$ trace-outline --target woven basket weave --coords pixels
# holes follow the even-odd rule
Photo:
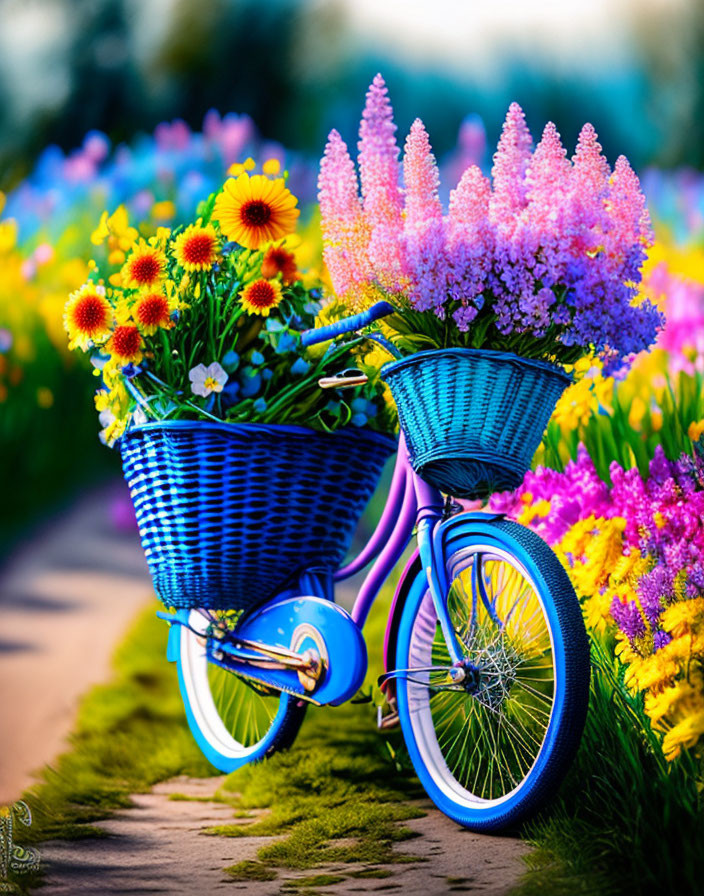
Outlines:
[[[397,446],[392,438],[368,431],[347,429],[328,434],[297,427],[178,421],[147,424],[129,431],[120,442],[125,477],[130,488],[143,545],[157,594],[167,607],[247,610],[265,601],[305,569],[334,570],[341,564],[361,515],[380,478],[384,463]]]
[[[561,368],[544,362],[524,359],[509,353],[470,349],[444,349],[420,352],[384,367],[381,373],[393,393],[414,469],[427,482],[444,492],[461,498],[484,498],[493,492],[517,487],[528,469],[557,401],[571,379]]]

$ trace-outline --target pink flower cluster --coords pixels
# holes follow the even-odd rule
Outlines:
[[[668,268],[666,263],[662,262],[653,269],[647,280],[646,287],[655,300],[661,299],[667,310],[667,323],[658,340],[658,346],[669,353],[668,366],[671,374],[677,374],[682,371],[689,376],[704,372],[704,284],[673,274]]]
[[[700,451],[693,457],[684,453],[676,462],[668,461],[661,447],[657,448],[645,480],[636,469],[625,470],[615,463],[610,467],[611,489],[600,479],[586,449],[580,445],[577,461],[570,462],[562,473],[543,467],[527,474],[522,485],[515,491],[492,496],[490,508],[518,519],[527,503],[546,502],[547,513],[533,517],[531,527],[552,546],[556,546],[572,526],[593,516],[596,520],[617,518],[624,520],[623,544],[626,551],[637,550],[650,561],[651,568],[636,584],[639,602],[645,616],[656,631],[656,649],[668,642],[669,636],[657,630],[657,624],[664,609],[674,598],[677,580],[681,582],[688,598],[704,597],[704,454]],[[614,619],[630,639],[637,637],[643,622],[635,602],[614,599],[611,611]]]
[[[331,133],[322,161],[318,183],[326,261],[337,294],[359,304],[372,287],[406,298],[415,311],[431,311],[442,320],[452,317],[458,334],[466,334],[480,315],[491,317],[488,340],[501,348],[509,336],[547,337],[564,346],[591,349],[614,361],[653,344],[662,317],[650,302],[635,303],[642,262],[653,235],[639,180],[622,155],[611,172],[591,124],[583,127],[572,162],[568,158],[554,124],[548,123],[535,150],[521,107],[511,104],[494,158],[491,181],[474,165],[467,167],[451,194],[448,213],[444,214],[439,198],[439,171],[422,121],[415,119],[405,143],[403,162],[399,160],[392,110],[384,80],[377,74],[367,94],[358,143],[361,189],[350,153],[336,130]],[[467,341],[457,334],[457,345]]]

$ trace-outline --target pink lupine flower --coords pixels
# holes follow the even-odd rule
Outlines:
[[[641,191],[639,179],[623,154],[618,158],[610,179],[606,205],[610,220],[609,233],[609,254],[618,259],[624,260],[624,254],[633,243],[644,247],[652,244],[653,235],[644,195]]]
[[[366,253],[367,236],[359,194],[356,171],[346,145],[337,131],[333,130],[330,134],[321,163],[318,184],[322,234],[325,245],[324,256],[336,293],[341,296],[349,295],[353,302],[364,283],[370,279],[372,274]]]
[[[595,129],[588,123],[583,126],[578,139],[571,175],[570,193],[567,211],[568,219],[567,229],[577,248],[588,251],[597,251],[607,221],[604,200],[607,192],[610,173],[609,165],[602,153]]]
[[[531,226],[543,231],[550,229],[556,229],[559,225],[559,217],[565,192],[568,186],[571,167],[557,129],[551,121],[545,126],[541,140],[536,148],[526,172],[526,190],[530,211],[529,218]]]
[[[493,162],[492,172],[493,190],[490,206],[490,219],[500,228],[512,233],[516,222],[516,215],[522,211],[526,204],[526,188],[525,175],[531,156],[532,138],[526,123],[523,111],[517,102],[510,104]]]
[[[451,297],[462,304],[454,316],[460,331],[466,331],[483,303],[482,294],[490,268],[493,247],[491,230],[488,219],[489,204],[491,195],[491,184],[477,166],[471,166],[464,173],[456,189],[451,192],[447,225],[448,271],[448,285]]]
[[[400,178],[399,151],[395,136],[396,126],[393,121],[393,112],[388,96],[388,91],[381,75],[377,74],[369,88],[360,126],[359,154],[358,158],[365,218],[370,231],[368,254],[378,273],[378,278],[386,288],[394,290],[400,287],[403,270],[400,241],[402,226],[402,196],[399,182]]]
[[[417,310],[442,309],[446,302],[447,284],[447,264],[442,207],[438,196],[439,174],[427,133],[420,119],[415,119],[406,141],[403,167],[405,184],[404,261],[410,280],[409,296]]]
[[[442,218],[442,209],[438,194],[439,184],[439,174],[435,158],[432,152],[427,132],[421,120],[417,118],[412,125],[405,144],[403,166],[405,189],[405,225],[413,227],[431,220],[438,220]]]

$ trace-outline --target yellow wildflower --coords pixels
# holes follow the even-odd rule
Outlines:
[[[698,442],[704,433],[704,419],[690,423],[688,430],[688,436],[692,442]]]

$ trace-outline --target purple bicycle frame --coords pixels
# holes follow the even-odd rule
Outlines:
[[[362,629],[371,608],[389,574],[399,561],[411,539],[414,527],[418,527],[419,552],[429,578],[429,585],[434,594],[439,592],[433,573],[432,550],[432,535],[436,525],[442,519],[443,501],[441,494],[416,475],[411,466],[403,434],[401,433],[396,461],[386,505],[379,522],[370,540],[357,557],[334,574],[333,581],[342,581],[352,576],[375,560],[360,589],[351,612],[352,619]],[[441,608],[437,614],[444,630],[450,627],[445,613]],[[403,577],[398,584],[392,607],[392,616],[403,582]],[[448,629],[446,635],[451,654],[456,652],[451,648],[455,640]],[[387,656],[390,627],[388,625],[384,651]]]

